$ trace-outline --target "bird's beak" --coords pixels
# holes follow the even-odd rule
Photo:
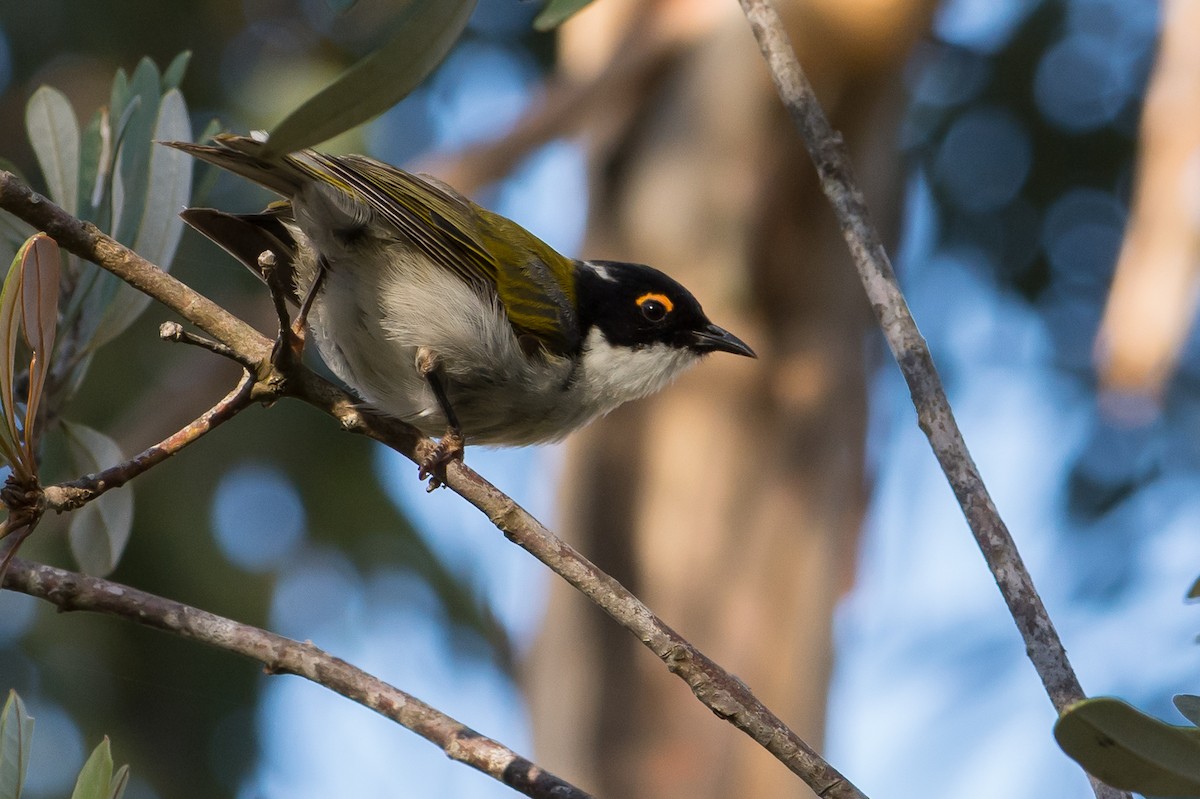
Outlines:
[[[705,328],[692,332],[691,348],[698,352],[722,351],[754,358],[757,357],[754,351],[745,343],[728,331],[710,322]]]

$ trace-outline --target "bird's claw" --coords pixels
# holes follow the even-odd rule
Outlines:
[[[445,484],[447,466],[454,460],[462,461],[463,457],[465,441],[462,432],[451,428],[443,435],[437,445],[422,461],[419,466],[418,475],[421,480],[428,479],[427,493]]]

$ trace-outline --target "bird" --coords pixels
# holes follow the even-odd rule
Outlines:
[[[210,144],[163,142],[261,185],[282,197],[257,214],[235,214],[209,208],[189,208],[182,218],[298,305],[325,365],[374,411],[402,420],[440,442],[420,464],[419,477],[440,486],[449,461],[462,458],[466,444],[514,446],[553,442],[624,403],[655,393],[710,352],[758,357],[741,339],[710,321],[692,293],[665,273],[644,264],[564,257],[519,224],[482,207],[431,175],[415,174],[365,156],[328,154],[308,149],[281,156],[264,154],[265,133],[216,135]]]

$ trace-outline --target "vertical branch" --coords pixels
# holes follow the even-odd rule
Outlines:
[[[833,207],[870,302],[890,348],[908,385],[920,424],[946,476],[1025,643],[1027,652],[1057,712],[1085,697],[1053,625],[1012,538],[994,504],[961,435],[927,345],[917,327],[896,280],[893,268],[870,218],[841,137],[831,127],[785,33],[780,17],[768,0],[739,0],[779,93],[811,155],[823,189]],[[1093,780],[1096,797],[1117,797],[1127,795]]]

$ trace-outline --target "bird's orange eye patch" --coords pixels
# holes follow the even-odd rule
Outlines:
[[[659,303],[668,313],[673,311],[674,306],[672,301],[664,294],[651,292],[640,296],[636,301],[637,305],[644,308],[648,303]]]

